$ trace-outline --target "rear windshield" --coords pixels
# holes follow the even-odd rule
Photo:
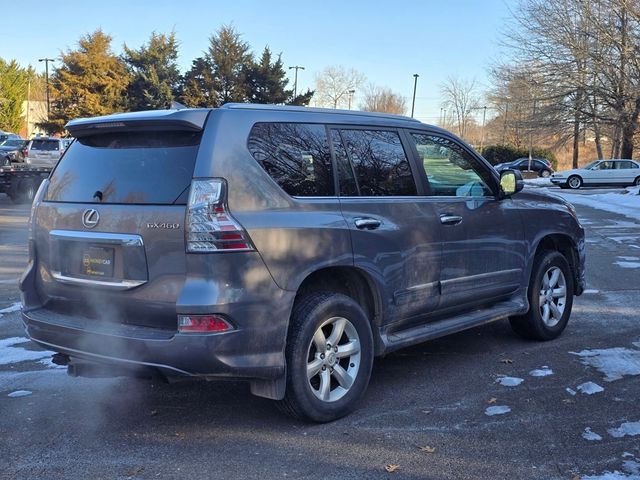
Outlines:
[[[55,151],[59,149],[59,144],[58,140],[32,140],[31,150],[44,151]]]
[[[77,139],[68,149],[51,176],[46,201],[112,204],[186,204],[187,191],[192,177],[201,134],[182,131],[162,131],[158,132],[131,132],[100,134]]]

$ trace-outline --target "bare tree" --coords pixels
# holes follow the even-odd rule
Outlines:
[[[637,0],[521,0],[515,15],[515,23],[506,40],[512,50],[516,68],[522,65],[535,65],[541,73],[545,118],[556,120],[558,139],[565,138],[572,141],[574,166],[578,165],[580,139],[590,130],[594,133],[598,155],[603,157],[602,132],[612,140],[611,156],[632,157],[634,145],[634,137],[639,129],[640,105],[640,4]]]
[[[364,83],[366,79],[363,74],[354,69],[346,69],[340,66],[327,66],[320,73],[316,74],[315,81],[315,90],[314,101],[317,106],[333,108],[345,108],[348,104],[351,92],[359,89]]]
[[[442,106],[446,109],[452,111],[455,127],[460,137],[465,138],[472,114],[473,110],[479,106],[479,97],[476,86],[475,80],[469,81],[450,76],[441,86],[441,94],[443,98]]]
[[[390,88],[381,87],[370,84],[366,90],[364,100],[360,105],[360,109],[364,111],[379,112],[395,114],[401,115],[405,115],[407,110],[406,105],[406,99],[402,96],[394,92]]]

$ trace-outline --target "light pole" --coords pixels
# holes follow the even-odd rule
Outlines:
[[[481,137],[480,150],[481,155],[484,144],[485,138],[485,123],[487,106],[484,106],[483,109],[482,131]]]
[[[305,70],[305,67],[295,65],[297,66],[293,66],[289,67],[289,70],[293,69],[295,70],[294,83],[294,100],[297,96],[297,86],[298,70]]]
[[[49,58],[44,57],[38,60],[40,62],[45,62],[46,87],[47,109],[47,120],[49,120],[50,108],[50,101],[49,80],[49,76],[48,65],[50,61],[52,63],[56,60]]]
[[[355,92],[355,90],[353,89],[347,91],[348,95],[348,109],[351,110],[351,104],[353,96]]]
[[[411,116],[412,119],[414,116],[415,99],[416,97],[417,80],[419,76],[417,73],[413,75],[414,79],[414,86],[412,103]]]

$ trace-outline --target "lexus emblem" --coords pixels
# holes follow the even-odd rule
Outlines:
[[[93,209],[88,209],[83,212],[82,217],[82,224],[87,228],[94,228],[98,224],[100,216],[97,210]]]

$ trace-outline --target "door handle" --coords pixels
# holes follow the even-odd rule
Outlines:
[[[456,225],[461,223],[463,219],[461,216],[451,215],[442,214],[441,216],[440,214],[440,220],[442,224],[449,225]]]
[[[359,218],[354,221],[356,227],[359,229],[373,230],[378,228],[382,224],[379,220],[372,218]]]

